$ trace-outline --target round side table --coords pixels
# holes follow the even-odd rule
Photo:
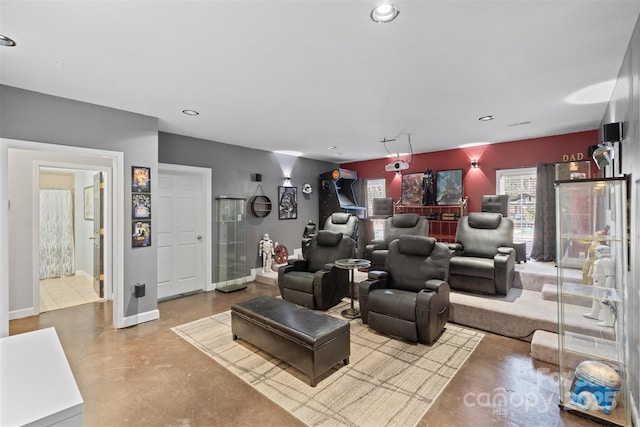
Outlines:
[[[372,262],[366,259],[346,258],[348,259],[340,259],[335,261],[334,263],[338,268],[350,270],[350,295],[351,303],[350,308],[346,309],[341,312],[342,316],[351,319],[355,319],[360,317],[360,311],[354,307],[354,297],[355,275],[355,270],[361,268],[369,267]]]

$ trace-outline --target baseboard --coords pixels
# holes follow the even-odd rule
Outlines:
[[[82,270],[76,270],[75,275],[77,276],[81,276],[86,279],[90,281],[93,281],[93,276],[90,274]]]
[[[33,316],[38,314],[34,308],[30,307],[31,308],[27,308],[18,310],[10,311],[9,314],[9,320],[13,320],[26,317]]]
[[[141,313],[135,314],[137,315],[129,316],[125,317],[122,328],[134,326],[138,324],[147,322],[159,319],[159,310],[155,309],[147,312]]]

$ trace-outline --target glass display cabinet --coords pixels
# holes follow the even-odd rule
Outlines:
[[[626,323],[625,302],[628,261],[627,230],[627,197],[626,178],[606,178],[566,181],[556,181],[556,204],[558,272],[558,312],[560,408],[610,425],[631,426],[627,378],[628,354],[626,346]],[[581,283],[575,283],[576,274],[568,269],[582,269]],[[563,258],[572,262],[562,262]]]
[[[246,233],[246,198],[216,197],[216,223],[217,237],[216,251],[217,255],[216,278],[216,290],[227,293],[247,288],[245,282],[247,274]]]

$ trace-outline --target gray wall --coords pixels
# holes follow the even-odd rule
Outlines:
[[[264,233],[268,233],[273,241],[286,246],[291,253],[300,246],[305,224],[310,220],[318,223],[318,175],[337,167],[336,164],[279,154],[178,135],[160,132],[158,158],[160,163],[165,163],[212,168],[212,211],[215,219],[215,197],[222,196],[247,198],[247,258],[248,270],[261,266],[261,261],[258,256],[258,243]],[[284,185],[284,175],[291,177],[291,185],[298,188],[298,218],[294,220],[278,220],[277,197],[278,186]],[[273,203],[273,210],[267,217],[259,218],[252,215],[248,203],[254,195],[266,195]],[[216,231],[213,223],[213,262],[214,282],[217,260],[215,251]],[[313,193],[309,196],[302,194],[302,186],[305,182],[313,186]],[[252,182],[255,173],[262,173],[262,182]]]
[[[629,366],[627,371],[630,391],[637,410],[640,406],[640,272],[640,207],[639,201],[640,197],[640,21],[638,21],[625,56],[610,103],[602,123],[623,122],[624,126],[621,156],[622,164],[622,173],[631,175],[631,212],[629,220],[631,226],[630,241],[630,268],[627,279],[627,301],[628,349],[630,357]],[[639,424],[636,411],[635,425]],[[616,170],[616,175],[620,172]]]
[[[131,165],[152,167],[152,183],[157,181],[158,136],[156,118],[57,97],[7,86],[0,85],[0,137],[5,138],[124,152],[124,169],[122,179],[125,184],[124,216],[125,220],[124,238],[124,315],[129,316],[157,309],[157,256],[155,247],[141,248],[131,248],[131,228],[128,221],[131,217],[130,187],[131,177]],[[18,295],[25,290],[25,283],[31,284],[31,277],[16,277],[12,275],[10,286],[10,311],[24,309],[13,305],[17,300],[26,301]],[[137,282],[147,283],[146,297],[137,299],[131,296],[131,286]],[[32,178],[30,169],[21,171],[23,179],[30,183]],[[30,192],[24,197],[32,197]]]

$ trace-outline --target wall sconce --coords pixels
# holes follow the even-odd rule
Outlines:
[[[287,176],[285,176],[284,179],[284,184],[287,186],[291,186],[291,178]]]
[[[479,166],[479,161],[477,159],[473,159],[471,162],[471,167],[474,168],[478,168]]]

